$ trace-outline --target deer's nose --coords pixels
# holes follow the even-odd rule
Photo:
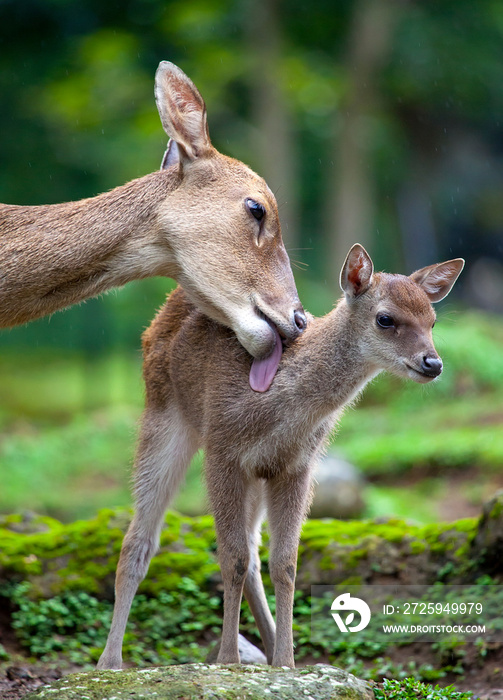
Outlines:
[[[443,367],[442,360],[438,356],[432,355],[425,355],[422,360],[421,368],[424,373],[425,374],[432,377],[436,377],[440,375],[442,371]]]
[[[307,319],[303,309],[302,308],[294,311],[294,323],[301,334],[304,331],[307,325]]]

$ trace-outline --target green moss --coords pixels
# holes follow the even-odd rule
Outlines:
[[[411,554],[416,555],[422,554],[426,551],[427,547],[426,543],[423,541],[417,540],[415,540],[410,543],[410,548]]]
[[[503,513],[503,493],[499,493],[495,499],[491,509],[489,513],[488,512],[488,517],[492,519],[499,519]]]
[[[108,509],[100,512],[95,519],[63,525],[55,520],[47,518],[42,519],[47,531],[28,534],[15,533],[11,528],[21,522],[18,517],[3,519],[0,529],[0,577],[18,581],[29,579],[32,583],[32,595],[44,596],[55,595],[68,590],[82,590],[98,594],[103,591],[103,582],[108,588],[112,586],[123,537],[131,518],[130,511],[115,511]],[[167,516],[159,553],[153,560],[149,576],[142,585],[141,591],[154,595],[164,588],[176,587],[183,576],[190,574],[197,582],[204,582],[218,567],[213,551],[214,535],[211,518],[207,516],[191,519],[170,511]]]
[[[392,518],[383,523],[367,520],[362,521],[310,520],[305,523],[302,533],[301,544],[304,548],[313,551],[323,551],[333,543],[340,546],[360,545],[374,540],[384,540],[391,543],[401,544],[406,539],[410,541],[424,541],[442,551],[454,546],[457,533],[474,534],[477,524],[477,519],[473,518],[458,521],[454,523],[445,523],[422,526],[412,525],[403,520]]]
[[[381,563],[383,559],[398,572],[412,565],[411,557],[432,555],[440,564],[443,560],[450,565],[450,572],[454,573],[457,567],[466,567],[466,560],[479,522],[474,518],[462,520],[454,523],[446,523],[422,526],[412,525],[400,519],[390,518],[386,522],[362,521],[346,522],[333,520],[309,521],[304,525],[299,550],[300,562],[316,560],[317,566],[322,575],[323,581],[330,582],[323,577],[323,572],[340,572],[345,579],[357,570],[367,562],[372,571],[377,572],[382,570]]]
[[[360,586],[364,584],[363,578],[360,576],[350,576],[342,581],[339,585],[340,587],[347,586]]]
[[[179,697],[191,700],[202,700],[206,698],[218,698],[222,700],[239,700],[246,697],[250,700],[261,700],[265,697],[280,697],[284,700],[296,700],[300,697],[315,697],[319,700],[368,700],[373,694],[368,684],[341,670],[327,665],[307,667],[299,670],[274,668],[266,666],[213,665],[195,664],[191,665],[149,669],[144,671],[126,670],[119,674],[107,671],[78,674],[61,679],[50,688],[43,688],[36,694],[27,695],[26,700],[57,697],[63,700],[79,700],[84,696],[90,700],[106,700],[110,698],[146,697],[153,695],[161,700],[174,700]],[[270,691],[267,696],[264,688]]]
[[[453,523],[444,523],[424,526],[423,531],[424,538],[430,547],[431,551],[437,553],[444,553],[458,550],[461,543],[469,542],[475,534],[478,523],[478,519],[474,518],[469,518]]]
[[[32,596],[49,597],[67,591],[86,591],[99,597],[112,595],[114,576],[123,537],[131,518],[131,511],[116,511],[108,509],[100,512],[95,519],[64,525],[50,518],[36,519],[29,527],[43,527],[44,531],[23,533],[13,531],[23,526],[22,518],[15,516],[3,517],[0,529],[0,578],[15,581],[30,580]],[[396,570],[411,557],[431,555],[437,558],[441,566],[450,562],[454,567],[466,560],[477,525],[477,519],[466,519],[455,523],[415,526],[398,519],[390,519],[385,522],[363,521],[344,522],[335,520],[307,521],[303,529],[299,549],[299,580],[302,581],[302,565],[311,563],[320,572],[322,581],[336,572],[341,579],[361,575],[360,567],[366,564],[375,571],[385,555],[386,560],[396,560]],[[218,571],[212,516],[189,518],[170,511],[162,533],[159,553],[153,558],[148,575],[140,587],[140,593],[156,596],[161,591],[176,588],[184,576],[190,576],[197,585],[206,586]],[[266,572],[268,549],[265,545],[260,550]]]
[[[451,524],[454,528],[460,532],[465,532],[471,534],[473,534],[474,531],[478,522],[478,518],[467,518],[461,519],[456,521]]]
[[[333,568],[333,561],[331,557],[329,556],[325,556],[320,559],[319,563],[319,567],[324,570],[332,570]]]

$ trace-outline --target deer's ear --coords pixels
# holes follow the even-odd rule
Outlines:
[[[459,258],[425,267],[415,272],[409,277],[424,290],[432,303],[440,301],[448,295],[462,270],[465,263],[464,259]]]
[[[207,123],[206,107],[203,99],[194,84],[177,66],[167,61],[162,61],[157,69],[155,79],[155,98],[163,127],[170,138],[177,143],[180,161],[192,161],[207,154],[212,150]],[[169,147],[163,162],[169,158]]]
[[[342,290],[348,299],[352,299],[357,297],[364,293],[371,285],[373,276],[373,262],[365,249],[359,244],[355,244],[349,252],[340,274],[340,285]]]
[[[164,170],[168,168],[173,165],[179,165],[180,161],[180,155],[177,143],[172,139],[170,139],[162,160],[160,169]]]

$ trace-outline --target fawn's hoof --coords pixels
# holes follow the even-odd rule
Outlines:
[[[267,664],[267,660],[262,651],[240,634],[238,635],[238,645],[240,661],[241,664]],[[221,642],[219,641],[210,651],[206,659],[207,663],[218,663],[217,659],[220,649]]]
[[[99,660],[96,667],[99,670],[122,670],[122,659],[113,658],[111,657],[109,658],[104,655],[102,655]]]

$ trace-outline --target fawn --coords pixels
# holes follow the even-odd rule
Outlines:
[[[163,126],[170,139],[160,171],[132,181],[109,192],[81,201],[43,206],[17,206],[0,204],[0,327],[16,325],[52,312],[132,280],[159,275],[172,277],[182,284],[190,300],[209,316],[233,329],[239,340],[253,357],[263,357],[270,353],[276,342],[268,318],[286,339],[294,339],[304,328],[306,319],[299,301],[288,257],[282,241],[276,201],[266,182],[241,162],[220,154],[210,143],[205,104],[193,82],[173,63],[162,61],[157,69],[155,81],[155,97]]]
[[[214,515],[224,592],[224,618],[218,663],[239,663],[238,624],[243,591],[257,623],[269,664],[293,667],[292,612],[299,534],[310,503],[313,467],[344,407],[354,400],[370,379],[383,370],[424,384],[439,376],[443,366],[431,340],[435,316],[431,302],[440,301],[448,294],[465,264],[461,258],[433,265],[406,276],[373,272],[373,262],[363,247],[357,244],[349,252],[340,276],[344,296],[327,316],[309,319],[307,329],[297,341],[283,351],[281,339],[275,330],[280,363],[272,355],[259,369],[271,378],[269,391],[252,391],[254,363],[228,330],[204,316],[187,299],[180,287],[174,291],[144,335],[144,375],[146,386],[146,403],[137,456],[135,479],[136,512],[124,540],[117,571],[115,611],[109,638],[98,666],[102,668],[121,668],[121,643],[132,599],[158,543],[164,512],[182,478],[194,452],[201,446],[206,449],[206,475],[210,503]],[[271,532],[270,573],[276,596],[276,627],[267,605],[260,574],[258,548],[264,512]]]

